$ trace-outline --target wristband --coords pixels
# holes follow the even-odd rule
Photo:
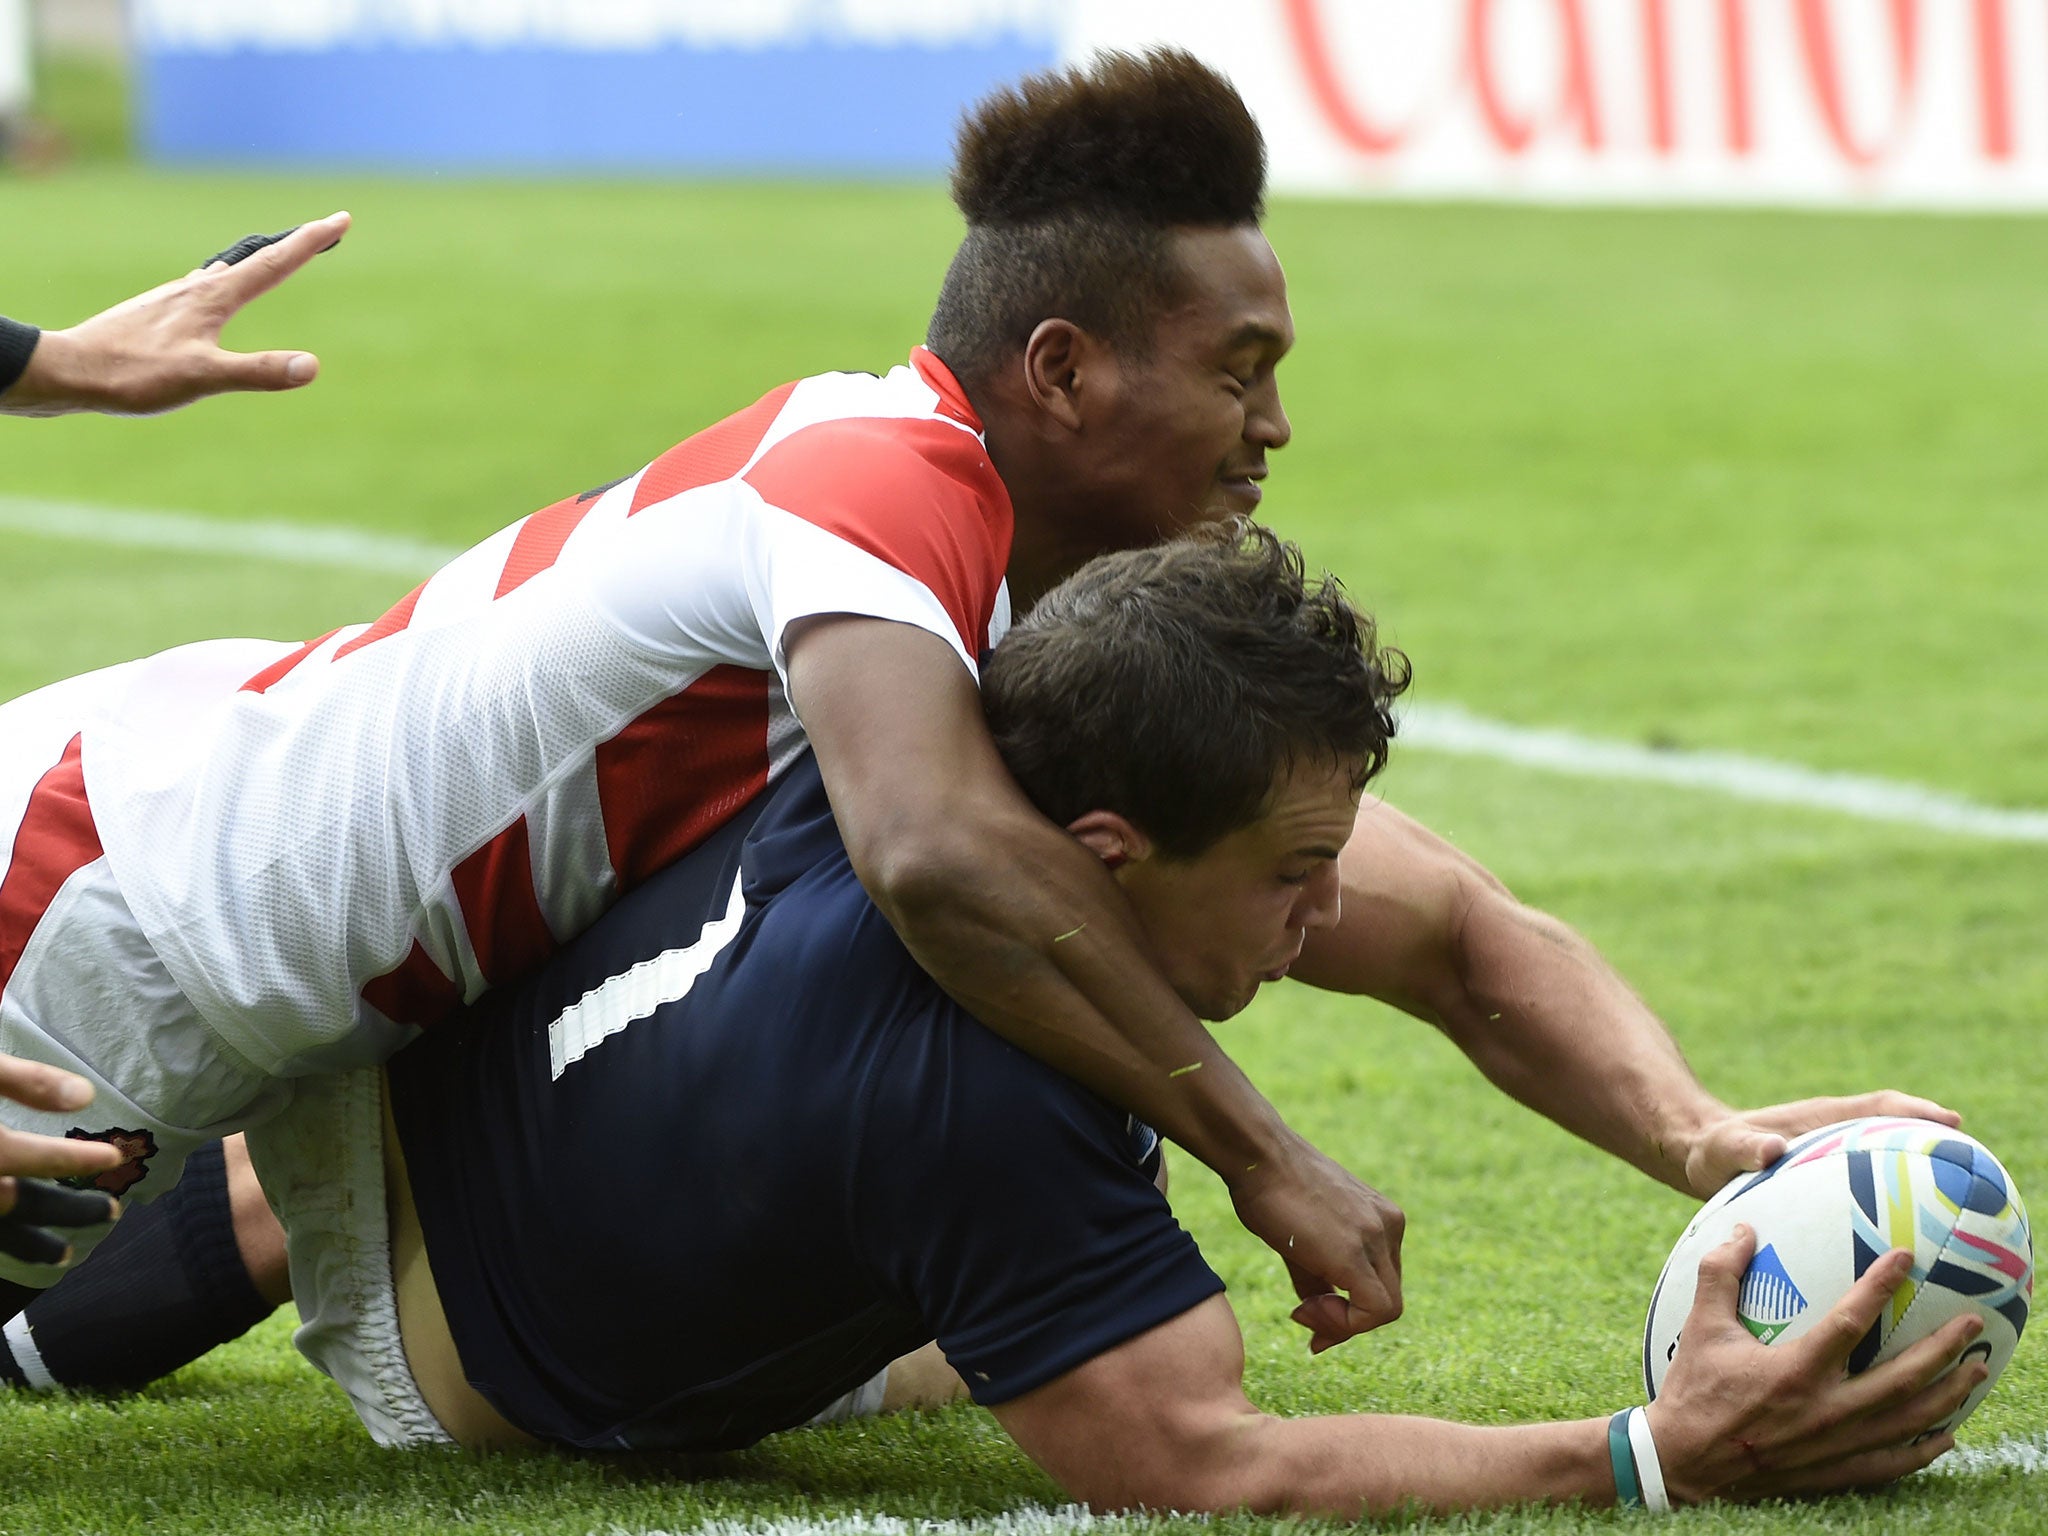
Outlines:
[[[0,316],[0,395],[13,386],[26,370],[42,333],[37,327]]]
[[[1624,1508],[1638,1508],[1643,1506],[1636,1459],[1629,1428],[1631,1416],[1640,1410],[1626,1409],[1615,1414],[1608,1423],[1608,1447],[1616,1488],[1617,1506]]]
[[[1671,1508],[1658,1454],[1645,1408],[1631,1410],[1628,1420],[1628,1437],[1634,1454],[1635,1468],[1644,1507],[1652,1513],[1668,1513]]]

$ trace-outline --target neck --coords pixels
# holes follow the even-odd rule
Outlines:
[[[1010,497],[1014,518],[1012,546],[1006,573],[1014,613],[1021,615],[1049,590],[1102,550],[1089,535],[1088,494],[1063,471],[1058,445],[1047,443],[1027,412],[1018,411],[995,387],[970,388],[969,399],[982,423],[989,456]]]

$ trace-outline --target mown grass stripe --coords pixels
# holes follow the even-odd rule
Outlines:
[[[1993,807],[1936,788],[1870,776],[1819,771],[1799,765],[1729,753],[1663,749],[1486,719],[1451,703],[1411,705],[1403,711],[1401,740],[1417,749],[1502,762],[1571,777],[1652,783],[1748,801],[1808,809],[1880,823],[1914,826],[1950,835],[2026,844],[2048,844],[2048,810]],[[453,547],[356,529],[282,522],[225,520],[181,512],[110,508],[87,503],[0,496],[0,530],[38,537],[415,576],[429,573],[461,552]]]

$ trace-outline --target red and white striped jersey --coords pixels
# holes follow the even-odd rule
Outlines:
[[[522,975],[646,876],[688,851],[788,766],[807,746],[785,693],[784,634],[803,617],[844,612],[913,624],[947,640],[970,671],[1007,626],[1011,507],[969,403],[944,365],[922,348],[886,376],[827,374],[796,382],[673,448],[627,479],[540,510],[459,556],[382,617],[278,655],[253,676],[245,643],[192,646],[123,669],[128,700],[84,732],[86,794],[115,879],[170,976],[222,1039],[265,1072],[298,1073],[377,1057],[488,987]]]

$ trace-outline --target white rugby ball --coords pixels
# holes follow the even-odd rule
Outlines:
[[[1744,1222],[1756,1233],[1756,1252],[1739,1289],[1738,1315],[1749,1331],[1766,1344],[1799,1336],[1821,1318],[1879,1256],[1897,1247],[1914,1250],[1913,1268],[1877,1323],[1851,1354],[1851,1375],[1894,1356],[1960,1314],[1976,1312],[1986,1324],[1964,1357],[1985,1360],[1991,1371],[1955,1417],[1936,1429],[1952,1429],[1976,1410],[2010,1359],[2025,1325],[2032,1293],[2033,1259],[2029,1221],[2019,1192],[2000,1162],[1975,1139],[1937,1123],[1917,1119],[1863,1118],[1827,1126],[1797,1139],[1773,1166],[1735,1179],[1706,1203],[1678,1239],[1654,1291],[1644,1336],[1644,1378],[1649,1397],[1657,1396],[1694,1300],[1699,1261]]]

